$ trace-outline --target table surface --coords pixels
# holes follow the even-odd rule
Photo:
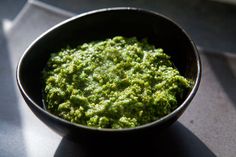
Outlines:
[[[61,9],[60,2],[55,8],[55,2],[52,0],[47,3],[43,0],[45,2],[37,1],[17,2],[21,7],[12,11],[12,15],[6,18],[1,15],[0,36],[0,104],[1,108],[0,113],[0,157],[29,156],[29,157],[54,156],[131,156],[145,156],[157,155],[189,157],[210,156],[234,157],[236,153],[236,52],[234,44],[236,35],[235,30],[227,30],[224,35],[219,37],[226,38],[227,32],[229,40],[221,45],[217,39],[210,41],[206,39],[199,40],[198,31],[192,31],[185,20],[182,19],[183,24],[188,31],[193,35],[197,43],[201,58],[203,70],[201,83],[198,91],[191,104],[177,122],[159,134],[152,136],[143,137],[138,141],[131,141],[128,143],[117,143],[113,145],[107,145],[101,142],[101,144],[88,146],[73,142],[56,134],[35,117],[22,98],[16,85],[15,74],[17,63],[24,51],[35,38],[48,29],[58,23],[75,15],[73,12],[80,13],[92,9],[104,7],[95,3],[91,8],[86,1],[81,1],[81,6],[71,7],[72,12]],[[154,9],[149,3],[146,8]],[[205,36],[213,39],[210,33]],[[213,48],[214,42],[219,44]],[[139,5],[145,5],[138,0]],[[73,6],[75,2],[73,0],[71,4]],[[227,17],[228,21],[233,17]],[[82,9],[76,11],[77,7]],[[231,13],[235,11],[231,8]],[[176,13],[172,11],[172,16]],[[116,5],[123,4],[118,2]],[[181,18],[178,19],[181,24]],[[227,24],[221,24],[222,27]],[[109,6],[114,6],[110,3]],[[66,9],[70,6],[65,6]],[[154,11],[159,11],[158,8]]]

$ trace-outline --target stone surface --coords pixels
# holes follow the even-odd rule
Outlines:
[[[28,2],[14,20],[13,19],[6,17],[9,21],[9,26],[6,26],[3,19],[1,30],[2,36],[0,42],[0,104],[1,108],[0,113],[0,156],[3,157],[36,156],[40,157],[45,156],[53,156],[58,144],[62,138],[53,132],[37,119],[30,110],[23,100],[16,85],[15,73],[17,64],[21,56],[25,50],[34,39],[42,33],[54,25],[64,20],[68,17],[29,3]]]
[[[236,99],[235,95],[236,91],[236,77],[235,73],[236,61],[236,55],[228,54],[214,54],[201,51],[202,67],[203,67],[202,80],[197,94],[193,100],[192,103],[183,115],[179,120],[181,123],[189,129],[218,156],[227,156],[233,157],[236,153],[236,133]]]
[[[5,17],[1,14],[0,41],[0,104],[1,108],[0,113],[0,157],[17,156],[27,156],[31,157],[52,156],[104,156],[111,156],[111,153],[118,151],[114,156],[150,156],[154,154],[162,156],[173,156],[192,157],[205,156],[209,157],[220,156],[234,157],[236,153],[236,99],[235,95],[236,91],[236,54],[232,53],[227,53],[218,49],[219,53],[215,53],[215,51],[207,51],[203,49],[199,49],[201,55],[203,72],[200,87],[192,102],[186,111],[177,122],[160,134],[153,136],[140,137],[141,140],[112,145],[107,145],[103,143],[97,146],[88,146],[73,142],[61,137],[49,129],[39,120],[35,117],[23,100],[16,85],[15,72],[17,63],[24,51],[34,39],[49,28],[74,14],[51,7],[45,7],[46,5],[32,1],[27,3],[21,12],[17,16],[17,12],[21,9],[15,9],[12,14]],[[89,4],[85,1],[81,1],[81,8],[78,13],[89,9]],[[204,41],[208,44],[212,45],[212,41]],[[109,148],[110,151],[103,151],[103,148]],[[6,13],[2,10],[0,4],[0,9],[1,13]],[[24,2],[17,4],[21,7]],[[141,0],[136,2],[141,4]],[[72,0],[72,4],[77,5]],[[97,8],[102,6],[93,6]],[[226,31],[225,38],[228,35]],[[188,29],[195,29],[191,27]],[[216,43],[221,44],[215,40]],[[94,2],[94,5],[98,3]]]

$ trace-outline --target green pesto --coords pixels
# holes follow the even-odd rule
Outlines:
[[[80,45],[76,48],[66,48],[57,53],[52,54],[43,72],[44,95],[44,99],[47,110],[56,115],[71,122],[97,128],[130,128],[145,124],[156,120],[168,114],[178,107],[181,102],[179,102],[183,97],[184,93],[190,89],[191,85],[190,81],[180,75],[179,71],[175,68],[168,55],[164,53],[162,48],[156,48],[145,40],[139,41],[135,37],[127,38],[120,36],[102,41],[96,41]]]

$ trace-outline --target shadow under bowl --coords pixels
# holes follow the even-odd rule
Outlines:
[[[147,133],[147,131],[160,130],[168,126],[177,120],[182,114],[190,103],[197,91],[200,82],[201,72],[201,65],[198,52],[193,42],[183,29],[177,24],[168,18],[155,12],[138,8],[121,7],[123,8],[110,8],[97,10],[78,15],[63,22],[50,29],[35,40],[25,51],[18,64],[16,77],[19,89],[26,102],[35,115],[54,131],[63,136],[81,140],[96,137],[104,139],[112,139],[137,135],[141,133]],[[111,38],[118,35],[129,37],[136,36],[138,39],[147,38],[149,42],[157,47],[163,48],[165,53],[171,56],[171,58],[175,65],[182,75],[194,81],[193,87],[185,96],[185,98],[178,108],[168,115],[156,121],[135,128],[121,129],[98,129],[71,123],[56,116],[43,109],[42,95],[41,72],[45,66],[50,56],[50,53],[56,52],[69,45],[72,47],[87,42],[97,40],[103,40],[107,38]]]

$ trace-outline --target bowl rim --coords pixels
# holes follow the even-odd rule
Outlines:
[[[16,70],[16,76],[17,84],[20,90],[24,96],[36,109],[52,118],[68,125],[70,125],[84,129],[102,132],[126,132],[143,129],[157,125],[163,123],[167,121],[173,117],[179,112],[183,109],[187,107],[192,100],[196,93],[199,87],[202,73],[202,69],[200,56],[196,46],[193,41],[184,29],[177,23],[173,20],[166,16],[155,11],[153,11],[149,9],[138,8],[134,7],[108,7],[110,8],[106,8],[98,9],[86,12],[76,15],[57,24],[46,31],[36,38],[28,47],[24,52],[19,61],[18,62]],[[78,19],[82,17],[91,15],[104,12],[115,11],[128,11],[128,10],[146,13],[146,14],[150,14],[161,17],[174,25],[180,29],[190,42],[190,43],[195,55],[197,64],[197,71],[196,80],[190,92],[183,102],[178,106],[175,110],[161,118],[152,122],[145,124],[132,128],[112,129],[114,128],[96,128],[70,122],[51,113],[40,107],[34,100],[29,97],[23,86],[21,82],[21,78],[20,74],[22,62],[29,51],[33,46],[47,34],[56,29],[70,22]],[[27,102],[26,104],[29,106]]]

